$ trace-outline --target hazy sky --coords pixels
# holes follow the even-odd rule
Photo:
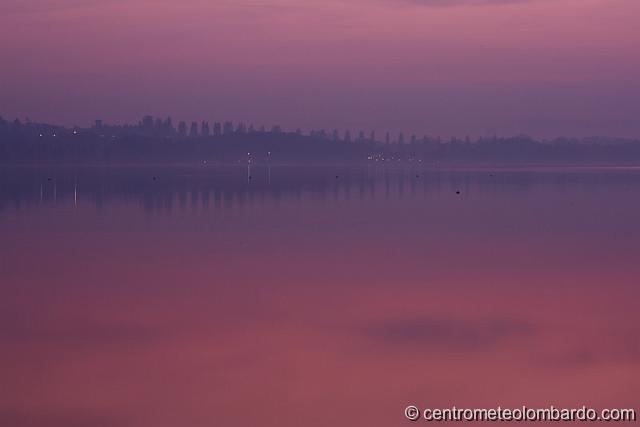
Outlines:
[[[577,135],[640,136],[640,0],[133,0],[1,0],[0,5],[0,115],[84,126],[98,117],[111,122],[135,122],[144,114],[171,116],[176,120],[230,120],[305,129],[322,128],[412,132],[446,136],[526,133],[536,136]]]

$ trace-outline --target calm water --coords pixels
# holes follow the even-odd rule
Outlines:
[[[640,169],[430,170],[422,168],[266,167],[201,167],[0,169],[0,426],[107,426],[165,427],[185,426],[406,426],[403,410],[407,404],[435,407],[558,406],[637,407],[640,385]]]

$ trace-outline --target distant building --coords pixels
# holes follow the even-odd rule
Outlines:
[[[189,136],[191,137],[195,137],[198,136],[198,123],[196,122],[192,122],[191,124]]]
[[[234,130],[233,127],[233,123],[230,121],[225,121],[223,127],[223,133],[224,135],[228,135],[233,134]]]
[[[175,131],[174,127],[173,126],[171,117],[167,117],[163,123],[163,129],[166,134],[170,135],[174,133]]]
[[[182,121],[180,121],[178,125],[178,134],[181,136],[186,136],[187,134],[187,126],[186,122]]]
[[[210,134],[210,130],[209,123],[205,121],[203,121],[201,125],[201,134],[204,136],[209,136]]]
[[[149,115],[145,116],[144,115],[142,122],[142,126],[145,130],[149,131],[152,130],[154,121],[153,117]]]

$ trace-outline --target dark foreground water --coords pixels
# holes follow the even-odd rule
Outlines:
[[[4,168],[0,170],[0,426],[32,427],[388,426],[405,425],[404,406],[493,408],[498,406],[636,408],[640,391],[640,168],[545,168],[525,170],[427,170],[422,168],[330,167],[203,167]]]

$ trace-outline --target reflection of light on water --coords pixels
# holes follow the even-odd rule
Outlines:
[[[218,192],[219,206],[231,207],[237,199],[226,195],[254,196],[259,195],[269,202],[299,194],[320,198],[329,193],[344,195],[347,199],[354,195],[358,198],[368,197],[375,199],[377,195],[398,199],[408,195],[430,197],[446,193],[459,197],[493,198],[505,193],[522,194],[536,190],[553,191],[569,186],[577,190],[585,186],[599,190],[618,188],[621,192],[638,187],[640,178],[635,169],[630,171],[602,169],[592,170],[545,170],[543,174],[539,171],[520,170],[499,175],[493,171],[472,169],[446,170],[419,167],[397,168],[371,163],[349,169],[280,166],[267,163],[255,163],[251,152],[251,162],[246,164],[246,179],[237,174],[243,166],[221,167],[207,163],[212,169],[202,177],[182,169],[177,173],[167,173],[167,178],[161,183],[155,180],[154,191],[150,191],[144,183],[150,174],[144,170],[132,169],[124,173],[119,169],[88,169],[82,172],[58,170],[55,175],[43,171],[31,174],[15,171],[8,175],[13,187],[0,186],[0,209],[23,201],[42,204],[57,203],[57,183],[61,182],[60,202],[66,202],[70,207],[79,205],[79,186],[81,181],[87,198],[85,202],[92,201],[99,207],[104,200],[110,205],[122,200],[133,198],[140,201],[145,209],[155,210],[161,206],[171,206],[170,200],[193,187],[203,194]],[[273,169],[278,174],[276,181],[271,180]],[[261,167],[267,174],[262,176]],[[258,178],[254,179],[254,170]]]
[[[384,170],[375,164],[365,170],[323,169],[315,176],[313,167],[293,170],[277,166],[273,187],[265,188],[261,163],[246,165],[248,175],[255,170],[258,178],[249,185],[239,177],[242,166],[221,170],[213,163],[205,172],[163,174],[152,184],[147,170],[90,170],[84,175],[50,175],[61,184],[61,202],[77,202],[80,181],[84,192],[83,211],[29,205],[32,196],[51,203],[54,183],[39,171],[9,180],[18,188],[0,193],[26,202],[18,215],[0,216],[2,231],[11,229],[0,271],[4,301],[17,302],[2,313],[7,360],[0,399],[11,407],[62,405],[124,408],[141,427],[163,425],[163,417],[132,398],[139,394],[154,395],[160,383],[168,387],[150,403],[169,408],[178,419],[194,416],[193,395],[206,396],[195,407],[201,411],[189,425],[219,416],[232,421],[235,406],[246,398],[248,389],[275,396],[261,406],[262,414],[276,419],[291,391],[315,383],[320,393],[295,395],[293,404],[310,409],[320,402],[343,420],[352,415],[340,412],[351,399],[361,408],[413,399],[444,406],[450,399],[468,404],[489,401],[506,405],[580,399],[601,407],[633,404],[637,360],[637,266],[631,260],[638,249],[639,177],[612,174],[567,182],[563,175],[505,174],[498,181],[484,172],[431,173],[421,168]],[[166,215],[175,199],[202,205],[211,193],[223,208],[214,215]],[[344,425],[394,426],[397,411],[383,409],[350,418]],[[45,366],[50,377],[69,379],[64,385],[43,386],[39,366]],[[368,196],[362,189],[386,188],[390,198]],[[133,200],[164,216],[141,216]],[[70,425],[69,419],[54,421],[47,411],[43,425]],[[293,418],[267,426],[294,427],[300,418]],[[475,197],[467,202],[451,194],[456,188]],[[30,268],[31,259],[45,260],[44,268]],[[353,388],[342,394],[334,391],[347,381]],[[12,396],[11,388],[37,392]],[[136,390],[122,396],[120,390],[131,384]],[[338,307],[327,322],[326,306]],[[109,215],[86,208],[93,202]],[[257,417],[242,421],[247,425],[261,424]],[[330,425],[336,420],[328,417],[316,425]],[[393,387],[377,388],[381,381],[389,381]],[[340,191],[337,203],[329,196]],[[573,283],[580,283],[579,298]]]

